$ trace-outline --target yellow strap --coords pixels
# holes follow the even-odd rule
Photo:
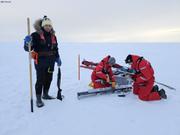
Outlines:
[[[48,69],[48,73],[52,73],[54,72],[50,70],[50,66]]]

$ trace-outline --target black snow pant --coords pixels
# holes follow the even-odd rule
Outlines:
[[[51,83],[53,76],[54,67],[55,63],[55,59],[53,58],[43,58],[38,60],[38,64],[35,64],[36,74],[36,78],[37,78],[35,86],[36,94],[36,95],[40,95],[41,97],[43,91],[43,94],[48,94]]]

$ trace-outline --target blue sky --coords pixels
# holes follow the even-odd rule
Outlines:
[[[27,32],[26,29],[26,18],[29,17],[31,18],[31,25],[38,18],[43,17],[43,15],[47,15],[53,22],[53,26],[57,33],[58,39],[62,42],[180,42],[180,0],[47,0],[49,1],[43,0],[11,0],[11,3],[0,3],[0,24],[1,28],[0,35],[0,42],[9,42],[18,41],[24,38]],[[33,31],[33,27],[30,29]]]

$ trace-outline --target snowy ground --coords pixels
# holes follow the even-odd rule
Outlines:
[[[129,135],[180,135],[180,81],[180,69],[179,71],[180,63],[180,44],[108,44],[61,44],[60,51],[63,63],[62,70],[63,77],[62,84],[63,93],[65,96],[65,100],[61,102],[57,100],[49,101],[45,101],[45,107],[39,109],[35,107],[33,113],[30,112],[29,94],[28,62],[27,55],[23,50],[23,46],[19,43],[17,44],[1,44],[0,47],[1,52],[0,57],[0,135],[10,135],[14,134],[21,135],[53,135],[57,134],[66,135]],[[155,70],[156,80],[173,86],[177,88],[176,92],[167,89],[168,99],[160,101],[146,102],[141,101],[134,95],[132,93],[124,98],[117,97],[117,95],[109,95],[87,98],[88,99],[77,100],[76,93],[79,91],[87,90],[91,72],[85,69],[81,69],[81,81],[77,81],[77,55],[81,53],[81,59],[86,58],[87,60],[98,61],[108,54],[116,57],[118,63],[123,65],[125,57],[130,53],[141,55],[150,60]],[[55,96],[57,92],[56,81],[57,68],[54,73],[54,79],[50,90],[50,94]],[[35,77],[34,66],[33,69],[33,85],[35,82]]]

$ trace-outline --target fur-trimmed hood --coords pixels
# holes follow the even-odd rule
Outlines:
[[[34,25],[33,25],[35,30],[36,30],[37,33],[41,34],[43,31],[41,26],[42,22],[43,19],[39,19],[35,21]],[[52,27],[51,34],[54,34],[55,36],[55,32],[53,28]]]

